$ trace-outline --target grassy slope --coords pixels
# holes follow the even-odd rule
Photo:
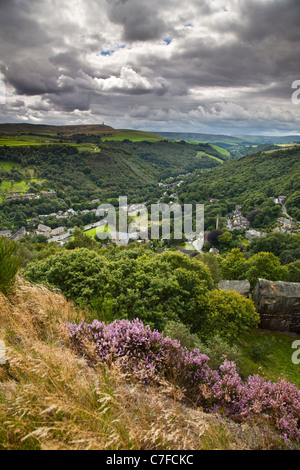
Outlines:
[[[220,158],[210,155],[206,153],[201,152],[197,152],[197,156],[201,158],[201,157],[205,156],[213,159],[221,163],[223,163],[223,159],[222,161]]]
[[[79,358],[70,348],[61,323],[66,321],[77,322],[86,317],[88,313],[78,311],[58,293],[49,291],[44,287],[30,285],[19,279],[17,292],[8,300],[0,292],[0,339],[5,341],[9,365],[0,367],[0,450],[136,450],[253,449],[266,447],[263,436],[254,425],[240,425],[226,420],[217,415],[208,415],[180,401],[181,392],[171,384],[166,383],[159,388],[142,386],[126,380],[116,370],[100,367],[91,368],[83,358]]]
[[[216,150],[209,146],[203,147],[214,154],[210,156],[204,155],[201,159],[197,158],[198,147],[187,144],[183,145],[173,142],[153,142],[141,141],[133,142],[129,141],[104,142],[98,145],[90,143],[77,144],[67,144],[70,150],[70,145],[82,151],[88,151],[88,155],[85,154],[81,160],[71,157],[61,161],[58,176],[51,180],[51,175],[58,171],[57,165],[52,163],[47,164],[49,153],[63,152],[66,144],[60,145],[61,150],[56,146],[46,146],[20,149],[20,154],[18,147],[9,150],[3,149],[5,169],[12,169],[13,164],[7,161],[11,153],[11,158],[23,158],[25,166],[19,169],[24,175],[23,187],[11,188],[12,191],[24,191],[30,182],[25,173],[37,169],[44,182],[48,179],[52,189],[59,180],[79,186],[83,189],[87,188],[92,191],[113,191],[122,192],[156,183],[158,179],[187,173],[197,169],[215,166],[220,163],[222,156]],[[8,181],[0,188],[3,195],[4,190],[8,190],[11,183]],[[89,174],[84,172],[85,166],[91,170]],[[36,163],[27,163],[29,159],[35,159]],[[101,183],[97,186],[97,181]]]
[[[104,142],[105,141],[122,141],[126,139],[127,139],[133,142],[138,142],[142,141],[155,142],[159,141],[164,140],[164,138],[156,134],[155,134],[148,132],[140,131],[124,130],[126,131],[121,131],[117,133],[110,137],[103,137]]]
[[[219,198],[236,198],[241,202],[248,197],[252,196],[254,191],[259,191],[273,195],[293,193],[299,185],[300,163],[300,151],[296,149],[289,150],[277,151],[270,154],[264,153],[259,153],[242,157],[233,161],[229,161],[218,167],[199,176],[193,175],[187,183],[181,189],[182,192],[189,191],[189,199],[201,201],[203,197],[202,190],[204,186],[208,189],[210,197]]]
[[[217,145],[212,145],[213,149],[214,148],[223,155],[230,157],[228,156],[230,156],[230,152],[224,148]]]
[[[293,342],[300,338],[291,337],[286,334],[277,332],[269,332],[258,330],[251,334],[243,336],[241,339],[240,346],[242,353],[242,367],[244,371],[251,375],[259,373],[269,380],[276,381],[281,377],[295,384],[300,388],[300,366],[292,363],[292,355],[295,350],[292,347]],[[265,355],[263,355],[257,362],[252,359],[251,352],[254,345],[260,345],[265,344],[266,340],[271,342]]]

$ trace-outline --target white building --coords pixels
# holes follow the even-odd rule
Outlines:
[[[246,239],[251,240],[255,237],[261,238],[266,236],[266,233],[261,232],[253,229],[251,229],[247,231],[246,230],[245,235]]]
[[[54,229],[53,229],[51,233],[52,236],[57,236],[65,232],[65,227],[59,227]]]
[[[39,224],[38,227],[38,231],[44,233],[49,233],[53,230],[51,228],[45,225],[41,224]]]

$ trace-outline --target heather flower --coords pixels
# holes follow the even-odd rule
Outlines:
[[[144,326],[143,322],[137,319],[133,321],[118,320],[108,324],[95,320],[90,324],[82,322],[78,325],[74,324],[66,324],[70,336],[72,345],[78,352],[87,356],[91,362],[99,361],[108,364],[117,363],[123,372],[132,376],[141,383],[150,384],[159,384],[161,380],[168,379],[185,390],[186,396],[202,407],[208,412],[221,412],[233,419],[241,421],[259,416],[265,420],[269,429],[273,429],[282,440],[286,446],[291,447],[293,442],[300,442],[300,392],[295,385],[283,380],[278,383],[266,381],[258,375],[250,376],[246,382],[242,380],[237,371],[236,364],[226,360],[217,371],[210,369],[209,364],[209,358],[195,349],[191,352],[181,346],[179,342],[163,335],[156,330],[152,331],[149,326]]]

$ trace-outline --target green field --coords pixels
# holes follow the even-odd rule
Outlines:
[[[9,138],[0,138],[0,146],[27,146],[46,145],[48,144],[44,141],[32,140],[21,140]]]
[[[0,186],[0,191],[3,192],[7,191],[10,192],[23,192],[27,190],[28,186],[28,182],[24,181],[17,182],[3,181]]]
[[[28,191],[31,183],[39,183],[39,185],[42,181],[35,178],[29,179],[31,180],[25,181],[26,180],[16,182],[12,181],[3,181],[0,185],[0,201],[9,195],[16,193],[24,193]]]
[[[147,141],[152,142],[156,142],[161,140],[165,140],[164,138],[158,135],[149,132],[137,131],[126,131],[122,132],[119,132],[112,136],[103,137],[102,141],[122,141],[126,139],[127,139],[133,142]]]
[[[17,169],[21,167],[21,165],[20,163],[12,162],[4,162],[0,161],[0,173],[1,171],[1,170],[10,171],[13,169]]]
[[[230,152],[224,148],[217,145],[211,144],[211,146],[221,154],[225,156],[231,157],[230,156]]]
[[[201,152],[197,152],[197,156],[201,158],[203,156],[205,156],[215,160],[221,163],[224,163],[222,159],[219,158],[208,154],[200,151]]]
[[[186,249],[187,250],[195,251],[195,248],[192,243],[187,243],[183,245],[182,248]]]
[[[101,227],[103,226],[99,227],[93,228],[84,232],[85,234],[92,238],[94,238],[97,233],[104,232],[110,233],[112,232],[112,228],[105,226],[107,227]]]
[[[292,363],[292,355],[296,350],[291,348],[293,343],[297,338],[288,336],[287,334],[261,330],[257,330],[253,333],[242,337],[239,343],[239,347],[242,351],[242,370],[247,374],[259,374],[264,376],[268,380],[277,381],[281,378],[284,378],[300,387],[300,365],[296,365]],[[259,349],[267,341],[269,344],[264,354],[262,350],[259,359],[254,360],[252,356],[253,349]]]

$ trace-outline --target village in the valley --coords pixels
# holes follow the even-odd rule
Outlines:
[[[75,211],[72,207],[65,211],[60,211],[49,214],[40,215],[30,221],[34,224],[34,229],[29,229],[22,227],[14,233],[9,230],[0,231],[0,235],[12,240],[17,241],[26,236],[40,235],[44,236],[48,243],[53,242],[60,245],[64,245],[70,241],[75,227],[66,227],[62,225],[52,229],[52,228],[44,223],[44,220],[50,218],[59,221],[68,220],[75,216],[85,215],[90,213],[97,217],[97,208],[80,210]],[[245,240],[250,241],[256,237],[261,238],[266,236],[267,232],[263,229],[259,230],[252,228],[248,219],[242,215],[242,205],[236,205],[234,211],[226,216],[227,229],[230,233],[236,230],[242,233]],[[295,220],[287,213],[285,205],[287,197],[280,194],[277,198],[272,198],[275,204],[281,206],[281,214],[276,221],[276,225],[271,231],[287,234],[292,234],[300,231],[299,222]],[[110,231],[109,236],[109,240],[119,245],[123,244],[127,245],[130,240],[136,240],[148,242],[147,227],[143,227],[143,237],[141,237],[141,226],[138,230],[128,233],[124,232]],[[177,248],[183,253],[192,255],[202,251],[202,247],[206,239],[207,232],[203,232],[200,237],[188,237],[187,242],[192,249],[186,249],[182,246]],[[161,199],[157,202],[161,203],[163,198],[167,198],[170,206],[178,202],[177,188],[181,186],[183,179],[170,183],[159,183],[159,188],[174,191],[171,195],[164,191]],[[96,234],[107,222],[107,219],[103,218],[84,226],[84,232],[88,232],[94,230]],[[20,199],[35,199],[40,197],[39,195],[27,193],[15,194],[7,196],[7,200]],[[134,217],[138,215],[141,208],[145,207],[146,203],[142,204],[133,204],[128,206],[128,215]],[[43,192],[41,196],[55,196],[57,191],[51,190],[52,191]],[[101,203],[100,199],[95,199],[89,202],[95,207]],[[219,254],[219,250],[213,247],[209,250],[215,254]],[[217,222],[216,229],[219,229],[219,216]],[[178,175],[184,178],[188,175]],[[211,200],[208,202],[213,202],[216,200]]]

